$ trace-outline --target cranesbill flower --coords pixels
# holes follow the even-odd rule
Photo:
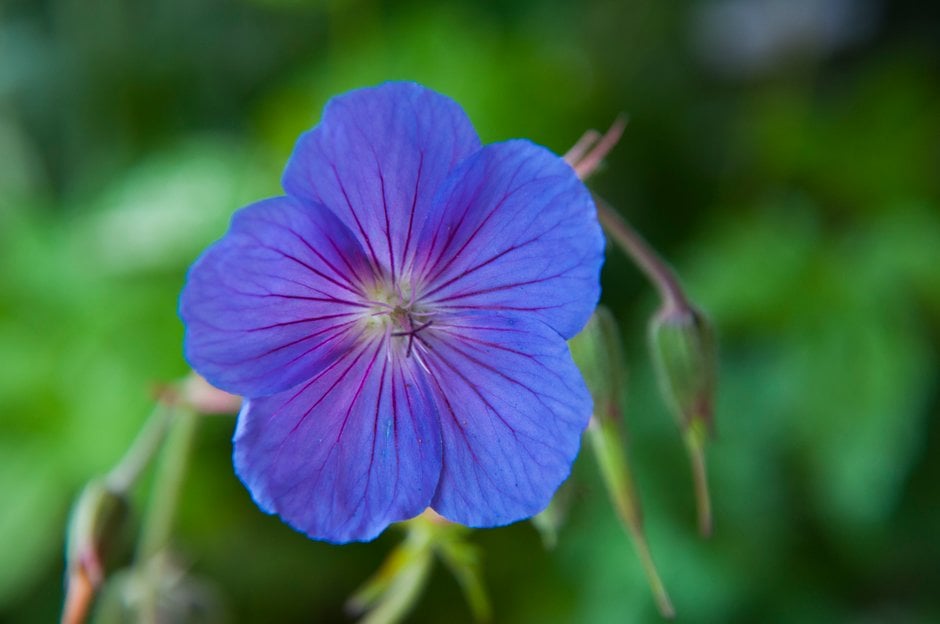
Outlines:
[[[452,521],[481,528],[506,524],[539,513],[568,474],[592,409],[591,398],[564,342],[582,328],[598,301],[603,242],[592,199],[571,168],[560,157],[524,139],[482,146],[467,116],[454,101],[414,83],[389,83],[336,96],[326,107],[320,124],[300,137],[282,178],[286,195],[261,201],[236,212],[227,234],[207,250],[191,268],[179,308],[186,327],[185,351],[188,362],[216,387],[245,397],[234,437],[235,469],[260,507],[313,538],[339,542],[372,539],[393,522],[413,517],[429,506]]]

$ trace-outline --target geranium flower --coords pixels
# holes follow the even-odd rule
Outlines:
[[[414,83],[390,83],[337,96],[326,107],[320,124],[300,137],[282,178],[286,196],[264,200],[236,212],[228,232],[194,263],[181,297],[180,313],[186,327],[185,354],[192,367],[217,387],[245,397],[234,437],[235,469],[259,506],[311,537],[336,542],[372,539],[391,523],[417,515],[429,506],[451,521],[477,527],[501,526],[539,513],[568,474],[593,405],[565,342],[582,328],[598,301],[603,240],[590,194],[562,158],[530,142],[518,139],[483,147],[462,108],[452,100]]]

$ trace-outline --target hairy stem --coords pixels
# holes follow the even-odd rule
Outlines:
[[[198,421],[197,414],[188,406],[176,406],[172,419],[172,425],[161,457],[161,461],[136,551],[136,566],[146,574],[146,580],[141,612],[141,621],[149,624],[157,622],[157,604],[160,585],[160,571],[162,567],[159,557],[163,555],[168,544],[195,437]]]
[[[142,429],[134,440],[131,446],[120,460],[108,473],[106,477],[106,482],[109,488],[118,493],[125,493],[135,484],[141,473],[149,464],[164,439],[175,409],[169,402],[159,401]]]
[[[624,219],[600,196],[593,194],[599,220],[603,228],[618,245],[637,265],[658,291],[666,309],[675,310],[691,309],[691,305],[672,269],[632,227],[628,222]]]

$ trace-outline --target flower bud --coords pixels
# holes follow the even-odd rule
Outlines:
[[[596,417],[620,423],[622,416],[621,411],[626,380],[626,370],[621,345],[621,339],[616,320],[607,308],[599,306],[583,330],[569,342],[573,358],[585,379],[594,402],[594,413]]]
[[[677,418],[692,466],[698,509],[700,532],[707,537],[712,532],[711,504],[708,489],[705,456],[705,445],[714,428],[713,415],[717,374],[716,344],[710,323],[701,313],[689,306],[684,307],[666,306],[653,319],[650,329],[650,341],[661,392]]]
[[[641,506],[629,463],[622,420],[622,411],[625,380],[625,367],[619,330],[612,314],[605,308],[599,306],[583,331],[571,341],[572,353],[585,378],[594,400],[595,413],[586,432],[611,502],[625,531],[630,535],[647,577],[652,592],[663,617],[670,618],[674,617],[674,609],[654,563],[644,529]]]
[[[102,588],[100,597],[96,602],[92,624],[152,623],[201,624],[228,622],[226,609],[214,583],[189,573],[189,563],[180,560],[165,551],[131,568],[127,568],[110,575]]]
[[[559,532],[568,519],[573,497],[571,481],[569,480],[561,485],[546,508],[541,512],[530,519],[532,523],[540,535],[544,546],[548,550],[552,550],[557,544]]]
[[[123,535],[121,530],[128,515],[128,505],[125,498],[107,486],[104,480],[98,479],[88,483],[79,496],[74,506],[69,523],[66,558],[67,572],[67,595],[62,622],[82,622],[96,590],[105,578],[105,558]]]
[[[683,430],[695,429],[695,435],[704,437],[713,432],[713,412],[717,370],[715,340],[711,325],[701,313],[690,307],[681,309],[670,306],[661,310],[652,321],[650,332],[651,345],[660,385],[663,396],[671,406]]]

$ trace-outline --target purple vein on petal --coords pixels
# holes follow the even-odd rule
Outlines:
[[[465,426],[458,417],[456,411],[448,398],[446,390],[442,386],[436,375],[431,375],[439,398],[444,404],[446,410],[460,435],[466,451],[471,457],[474,463],[480,466],[484,466],[468,436]],[[480,473],[504,496],[519,501],[523,500],[519,495],[507,490],[493,478],[489,471],[485,470],[474,471],[474,476],[478,483]],[[468,381],[464,380],[472,391],[479,396],[479,392],[475,385]],[[454,489],[450,493],[459,495],[466,500],[460,490]],[[438,362],[443,358],[437,358]],[[510,431],[514,430],[509,426]],[[495,414],[495,410],[490,409]]]
[[[256,360],[303,342],[322,335],[331,331],[337,331],[340,335],[352,329],[359,319],[354,319],[338,325],[330,325],[322,329],[311,334],[304,335],[288,343],[282,344],[271,348],[265,352],[248,356],[247,360]],[[206,357],[206,361],[221,364],[227,361]],[[296,358],[293,358],[290,363],[294,362],[300,357],[309,353],[309,351]],[[214,342],[206,343],[208,344],[215,344],[224,341],[220,339]],[[320,344],[326,344],[334,339],[338,335]]]
[[[333,314],[316,316],[280,322],[264,326],[260,326],[248,328],[229,329],[220,327],[202,319],[199,322],[203,325],[222,334],[229,334],[245,332],[249,333],[313,322],[324,320],[328,320],[351,316],[359,316],[362,312],[344,312]],[[231,339],[227,337],[220,337],[213,341],[211,340],[204,342],[208,345],[224,342],[229,342]]]
[[[266,245],[251,237],[256,243],[259,248],[266,249],[303,267],[312,273],[354,294],[361,295],[362,291],[353,289],[351,286],[337,282],[331,278],[302,260],[277,248]]]
[[[394,381],[395,372],[398,371],[402,381],[402,385],[404,388],[404,378],[401,366],[392,369],[392,378],[390,387],[391,391],[392,425],[393,433],[395,440],[395,448],[399,446],[398,424],[399,420],[399,412],[397,396],[397,386]],[[396,476],[394,482],[394,490],[391,499],[394,500],[397,494],[398,484],[400,480],[401,463],[396,461]]]
[[[332,319],[362,314],[358,312],[344,312],[331,314],[284,321],[267,325],[238,331],[252,332],[271,329],[295,325],[303,323]]]
[[[482,355],[487,355],[487,350],[482,347],[504,351],[521,357],[545,371],[547,375],[557,377],[563,384],[563,378],[559,376],[551,369],[545,366],[534,354],[511,348],[505,345],[484,340],[466,335],[453,334],[457,342],[462,342]],[[549,409],[542,400],[543,395],[515,377],[458,347],[451,341],[441,341],[445,346],[462,357],[479,367],[489,371],[505,380],[526,390],[540,401],[544,408]],[[441,355],[441,360],[446,359]]]
[[[359,285],[365,283],[363,278],[359,273],[357,269],[353,267],[346,255],[338,248],[338,246],[331,236],[327,235],[325,237],[330,244],[330,245],[343,262],[349,271],[350,275],[354,275]]]
[[[550,229],[524,241],[511,244],[499,252],[452,277],[440,284],[435,284],[432,289],[422,294],[426,297],[483,268],[511,253],[530,245],[540,242],[544,236],[554,228]],[[460,254],[458,253],[453,255],[447,265],[442,268],[427,282],[432,282],[442,277],[446,270]],[[506,200],[525,185],[521,186],[509,192],[503,197],[502,202]],[[533,181],[538,182],[550,179],[553,176],[546,176]],[[482,224],[473,232],[474,237],[484,224]],[[497,211],[493,210],[487,218],[491,217]],[[514,180],[518,175],[518,169],[514,175]],[[466,245],[461,248],[461,253]]]
[[[507,193],[500,201],[494,209],[490,211],[471,233],[458,250],[452,254],[448,260],[441,266],[436,266],[437,271],[432,276],[428,277],[428,281],[432,283],[441,277],[453,263],[459,259],[461,255],[476,237],[479,233],[498,212],[512,193]],[[446,243],[438,258],[438,262],[443,258],[453,239],[452,235]],[[453,229],[455,233],[462,223],[464,217],[462,217],[460,222]]]
[[[368,309],[370,306],[364,303],[342,299],[330,296],[316,297],[301,295],[268,292],[260,293],[253,293],[231,288],[231,292],[243,296],[253,298],[272,298],[292,300],[333,303],[358,308]],[[315,292],[323,292],[313,288],[309,288]]]
[[[498,214],[500,210],[511,197],[526,185],[513,187],[525,163],[523,162],[518,165],[512,176],[508,185],[511,190],[504,193],[498,202],[481,221],[466,239],[459,249],[450,256],[443,266],[435,266],[436,272],[431,276],[427,277],[427,283],[433,283],[454,263],[493,217]],[[458,231],[469,213],[475,206],[475,199],[479,196],[480,188],[474,191],[474,197],[466,206],[459,220],[453,226],[448,238],[437,257],[436,262],[443,260]]]
[[[439,325],[435,327],[438,333],[445,333],[451,336],[456,340],[475,343],[501,350],[528,358],[533,359],[530,353],[511,348],[503,344],[484,340],[470,336],[463,332],[452,331],[455,329],[466,330],[477,330],[503,332],[524,335],[524,332],[509,328],[463,325]]]
[[[344,415],[343,420],[330,451],[318,471],[318,482],[323,473],[323,468],[342,438],[350,417],[355,406],[362,395],[363,388],[371,375],[374,366],[382,349],[384,341],[379,340],[374,353],[362,376]],[[357,512],[368,489],[364,487],[362,496],[353,510]],[[371,473],[374,458],[370,457],[369,467],[367,474]],[[339,383],[348,371],[347,369],[336,383]],[[349,515],[351,520],[355,515],[354,513]],[[345,527],[349,521],[340,527]],[[316,482],[313,487],[316,488]]]
[[[408,226],[402,253],[403,270],[405,265],[408,261],[408,255],[410,248],[413,232],[414,220],[418,197],[418,193],[421,179],[424,160],[424,150],[419,148],[419,157],[412,202],[409,213],[409,217]]]
[[[437,374],[433,371],[429,377],[432,382],[437,394],[438,399],[443,402],[448,412],[464,439],[468,450],[473,457],[474,461],[478,461],[477,455],[470,444],[465,431],[448,397],[448,394],[442,386]],[[431,367],[431,361],[427,364]]]
[[[423,292],[423,297],[428,297],[461,279],[489,265],[510,253],[531,244],[539,241],[541,237],[536,237],[515,245],[511,246],[487,259],[449,279],[439,284],[435,284],[430,290]]]
[[[522,435],[536,443],[551,448],[550,444],[537,437],[519,430],[512,426],[483,394],[480,390],[478,385],[473,382],[442,354],[438,354],[437,359],[441,362],[456,376],[462,380],[487,407],[515,436]],[[489,371],[495,375],[527,391],[541,403],[544,408],[548,409],[543,400],[541,394],[514,377],[456,347],[452,344],[444,343],[452,352],[481,368]],[[516,351],[506,350],[513,353],[521,355],[530,361],[538,363],[536,359],[529,354],[521,353]]]
[[[365,344],[357,351],[350,350],[342,355],[298,388],[296,392],[277,409],[272,411],[268,416],[268,422],[277,417],[281,410],[287,407],[297,399],[312,386],[338,366],[352,358],[351,362],[328,389],[311,405],[306,410],[292,427],[289,433],[294,433],[309,415],[337,386],[368,350],[369,344]],[[284,441],[290,440],[290,436],[285,436]]]
[[[375,419],[373,423],[373,433],[368,466],[365,472],[366,482],[357,501],[352,505],[348,505],[347,520],[334,529],[342,533],[352,522],[359,520],[357,515],[368,494],[374,465],[374,461],[377,426],[388,361],[385,359],[379,379],[379,386],[376,400]],[[325,467],[333,453],[340,443],[349,419],[357,403],[362,395],[362,391],[372,374],[373,369],[383,346],[383,341],[379,341],[376,350],[362,375],[344,416],[343,421],[328,454],[324,458],[317,472],[318,476],[311,489],[317,488]],[[335,383],[339,383],[348,372],[348,368]],[[335,504],[335,498],[331,502]]]
[[[342,530],[358,519],[357,515],[368,494],[375,462],[375,451],[382,398],[388,365],[387,358],[383,363],[381,372],[379,376],[379,382],[373,418],[373,432],[367,470],[365,472],[366,481],[359,498],[351,508],[348,519],[343,524],[339,525],[338,530]],[[347,422],[355,404],[359,399],[366,382],[382,349],[382,343],[377,349],[361,380],[348,409],[343,423],[335,441],[334,446],[339,443]],[[394,499],[390,499],[389,504],[390,506]]]
[[[371,241],[364,228],[352,204],[346,189],[337,170],[335,165],[331,161],[330,167],[342,195],[345,201],[347,208],[355,223],[359,232],[369,251],[370,256],[373,263],[373,270],[378,271],[381,266]]]
[[[437,303],[444,303],[469,297],[482,295],[521,287],[545,282],[546,281],[559,278],[564,273],[555,274],[539,278],[495,286],[474,291],[467,291],[435,299],[424,299],[427,301]]]
[[[486,182],[485,179],[479,181],[473,192],[469,201],[467,201],[463,212],[457,222],[453,224],[447,238],[441,251],[436,250],[439,237],[441,233],[441,228],[444,224],[444,219],[439,219],[438,221],[424,257],[424,261],[420,270],[419,274],[426,276],[436,263],[440,261],[443,256],[443,252],[450,243],[470,209],[475,205],[477,199],[483,191]],[[425,278],[425,282],[429,281]]]
[[[314,351],[323,347],[346,334],[354,327],[348,326],[343,328],[279,366],[277,368],[282,369],[297,362]],[[332,326],[327,329],[294,341],[292,343],[280,346],[272,349],[268,352],[247,358],[249,360],[259,360],[266,355],[270,355],[284,348],[288,348],[304,341],[322,334],[325,331],[338,329],[336,326]],[[242,377],[242,381],[254,381],[265,378],[271,374],[272,370],[263,370],[256,373]],[[204,358],[208,362],[212,362],[218,364],[226,364],[226,362],[208,358]]]
[[[355,319],[342,324],[328,327],[290,342],[286,344],[275,347],[266,352],[252,358],[257,359],[264,356],[272,354],[278,351],[322,335],[330,331],[336,332],[310,348],[306,351],[296,356],[284,364],[284,366],[292,364],[315,350],[327,345],[352,330],[358,319]]]
[[[451,452],[431,506],[450,520],[474,526],[497,526],[529,516],[545,507],[558,485],[569,475],[579,439],[591,410],[590,399],[560,334],[544,322],[511,315],[460,315],[441,320],[432,337],[435,349],[428,359],[455,416],[444,421],[444,449]],[[491,331],[509,329],[495,334]]]
[[[484,305],[462,305],[440,306],[441,309],[462,310],[478,310],[501,311],[538,311],[562,308],[565,304],[560,304],[544,306],[522,306],[500,305]]]
[[[382,200],[385,224],[384,232],[388,254],[391,278],[393,282],[396,280],[396,270],[391,232],[391,228],[385,178],[382,170],[381,165],[373,145],[369,143],[370,148],[375,162],[376,171],[380,184],[380,192]]]
[[[342,282],[331,277],[281,250],[266,245],[253,236],[247,235],[257,243],[259,247],[273,251],[300,264],[315,274],[335,285],[357,295],[363,295],[361,285],[354,282],[349,275],[340,271],[314,247],[310,243],[306,238],[287,225],[267,220],[259,219],[260,222],[286,231],[298,240],[313,254],[330,269]],[[359,278],[348,262],[344,253],[333,244],[334,249],[357,279]]]
[[[335,298],[334,296],[322,290],[304,282],[282,275],[273,275],[259,272],[255,277],[267,278],[272,283],[280,281],[290,283],[320,295],[325,296],[340,302],[344,302],[359,307],[368,307],[359,302],[352,302]],[[275,294],[273,293],[250,293],[243,291],[237,291],[233,289],[233,291],[246,296],[257,296],[267,294]],[[261,290],[267,290],[265,284],[253,280],[250,282]],[[362,297],[366,296],[362,293],[354,293]]]
[[[457,260],[485,226],[499,211],[509,199],[527,186],[542,183],[548,180],[552,180],[556,176],[546,176],[530,180],[513,188],[505,193],[496,207],[490,211],[462,245],[460,249],[451,255],[450,259],[441,267],[437,271],[427,282],[432,283],[441,278],[455,261]],[[458,280],[486,266],[508,254],[524,247],[541,241],[542,237],[554,228],[553,228],[521,243],[514,243],[498,253],[470,268],[453,278],[440,285],[435,286],[433,291],[437,291]],[[520,165],[514,173],[509,184],[511,188],[520,173],[523,165]],[[439,258],[443,258],[444,251],[443,249]]]

